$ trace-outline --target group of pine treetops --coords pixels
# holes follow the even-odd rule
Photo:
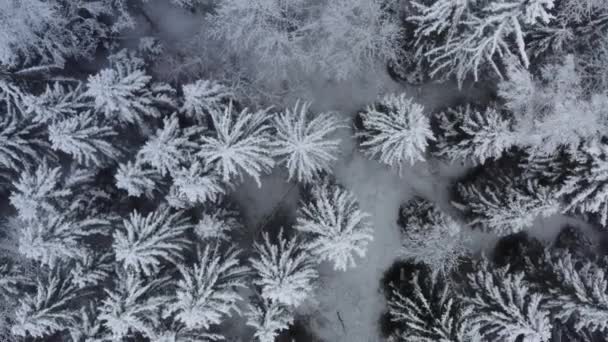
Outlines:
[[[450,209],[418,196],[403,204],[394,218],[401,230],[402,248],[398,276],[377,279],[387,298],[387,312],[378,341],[604,341],[608,333],[608,263],[600,240],[591,240],[580,227],[565,227],[552,244],[543,244],[524,233],[538,218],[561,214],[576,218],[601,235],[608,224],[608,17],[607,0],[158,0],[198,24],[178,39],[169,39],[150,13],[154,0],[1,0],[0,5],[0,186],[3,198],[0,237],[0,341],[142,341],[175,342],[208,341],[291,341],[293,324],[306,321],[319,284],[319,264],[328,264],[337,272],[357,272],[356,263],[364,257],[377,229],[353,192],[331,175],[346,131],[355,136],[360,152],[399,175],[412,165],[465,164],[469,173],[451,183]],[[414,87],[432,82],[463,89],[480,83],[492,90],[491,97],[449,105],[430,112],[409,93],[384,93],[354,114],[315,110],[315,103],[303,95],[295,102],[308,77],[327,82],[346,82],[369,70],[387,71],[394,80]],[[262,186],[263,176],[282,169],[287,181],[300,188],[300,202],[289,222],[249,228],[233,198],[244,181]],[[479,255],[467,243],[474,229],[502,237],[493,254]],[[233,321],[245,322],[244,337],[231,334]]]

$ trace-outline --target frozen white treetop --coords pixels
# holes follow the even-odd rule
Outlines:
[[[533,293],[523,279],[524,273],[509,273],[508,267],[498,268],[484,259],[478,263],[478,270],[468,275],[468,286],[472,296],[466,296],[462,299],[472,307],[471,319],[473,324],[478,324],[480,333],[487,338],[496,340],[514,342],[523,336],[523,341],[536,342],[550,341],[552,326],[549,317],[549,312],[542,308],[543,296],[537,293]]]
[[[213,131],[201,137],[202,146],[197,154],[204,162],[215,165],[217,172],[221,175],[224,182],[231,182],[237,178],[242,180],[245,175],[251,176],[260,187],[260,175],[270,171],[274,164],[271,154],[271,128],[269,124],[269,114],[267,110],[261,110],[252,112],[246,108],[239,113],[234,111],[232,101],[223,111],[215,110],[210,112],[213,127]]]
[[[71,54],[71,47],[64,45],[70,40],[65,31],[68,22],[59,13],[59,4],[54,1],[28,0],[30,1],[1,1],[0,6],[0,64],[11,66],[23,64],[29,64],[29,62],[40,58],[42,63],[55,64],[63,64],[66,56]]]
[[[39,277],[36,282],[36,294],[31,294],[26,292],[21,294],[18,307],[15,314],[15,322],[11,329],[13,334],[24,337],[29,336],[40,338],[44,337],[65,329],[75,318],[75,312],[66,306],[77,297],[76,287],[71,283],[71,279],[62,275],[59,270],[51,270],[46,277]]]
[[[537,180],[499,175],[491,175],[492,179],[466,184],[458,184],[457,189],[463,203],[453,203],[460,207],[470,211],[471,219],[470,224],[478,227],[483,230],[491,231],[499,235],[505,235],[518,232],[530,226],[537,217],[547,217],[557,213],[561,210],[561,205],[554,190],[547,186],[540,185]]]
[[[595,143],[587,145],[583,148],[584,154],[572,173],[565,181],[556,194],[566,200],[565,211],[578,211],[584,213],[590,213],[598,215],[601,225],[608,228],[608,146],[601,143]]]
[[[52,168],[45,160],[35,169],[29,170],[23,173],[18,181],[13,184],[15,189],[10,196],[10,202],[17,210],[19,217],[26,221],[33,220],[38,217],[44,212],[56,212],[58,201],[72,194],[71,190],[65,187],[60,183],[62,176],[61,167]]]
[[[178,117],[174,115],[163,120],[164,125],[162,129],[158,129],[154,135],[149,139],[137,154],[137,160],[152,166],[163,176],[167,174],[171,174],[187,161],[189,157],[197,149],[197,144],[189,139],[194,131],[180,130]]]
[[[112,340],[121,340],[132,333],[139,332],[146,336],[152,335],[152,328],[158,324],[157,320],[159,319],[158,310],[168,302],[169,298],[155,293],[166,283],[167,278],[153,279],[145,281],[134,273],[130,272],[120,271],[116,280],[116,287],[109,289],[104,289],[107,295],[104,299],[99,309],[99,319],[103,324],[112,334]]]
[[[245,314],[247,317],[247,325],[252,327],[255,329],[254,336],[258,342],[274,342],[280,331],[287,330],[293,321],[293,313],[284,306],[275,302],[267,300],[261,300],[260,303],[248,304],[248,310]]]
[[[255,284],[261,287],[261,296],[268,300],[288,306],[297,307],[311,295],[315,288],[314,282],[318,276],[311,255],[306,251],[304,243],[296,237],[289,239],[284,238],[282,228],[277,236],[277,243],[271,243],[268,233],[263,233],[263,241],[254,243],[255,255],[250,259],[251,267],[256,273]]]
[[[113,258],[113,254],[108,252],[87,251],[74,260],[73,268],[70,271],[73,281],[73,283],[81,289],[90,286],[96,286],[106,279],[108,279],[114,270]]]
[[[230,232],[237,232],[241,231],[243,227],[242,223],[238,220],[236,211],[228,210],[219,206],[220,208],[214,209],[212,213],[207,212],[203,214],[199,221],[194,227],[194,232],[202,241],[209,240],[213,240],[230,241]]]
[[[211,80],[200,80],[189,84],[183,85],[182,89],[184,98],[181,110],[189,116],[202,123],[205,123],[206,117],[210,112],[221,109],[224,104],[228,102],[230,98],[234,95],[231,90],[219,82]]]
[[[53,149],[61,151],[70,155],[79,163],[89,166],[100,166],[109,160],[114,160],[120,156],[120,152],[111,141],[117,134],[111,126],[103,124],[100,126],[97,118],[94,113],[88,111],[67,119],[56,121],[49,125],[49,138]]]
[[[51,148],[45,136],[44,126],[25,118],[21,118],[14,109],[10,109],[0,116],[0,168],[4,168],[16,171],[39,164],[41,159],[47,156],[53,156],[46,153]]]
[[[107,233],[110,222],[100,219],[71,220],[64,214],[59,214],[48,212],[44,216],[34,220],[27,221],[19,234],[19,252],[24,256],[31,259],[39,261],[43,264],[51,266],[55,265],[58,260],[75,259],[83,258],[86,252],[82,239],[90,235]]]
[[[328,78],[342,80],[347,79],[367,68],[374,67],[375,62],[392,58],[397,48],[401,30],[396,17],[389,12],[385,3],[379,0],[340,0],[325,2],[302,0],[279,1],[275,0],[237,0],[222,2],[212,19],[214,35],[222,37],[236,51],[250,58],[255,58],[257,70],[261,78],[293,76],[293,71],[306,70]]]
[[[577,260],[569,253],[564,252],[551,254],[547,251],[543,260],[543,265],[547,268],[538,272],[548,271],[552,280],[542,284],[540,289],[548,292],[546,307],[552,311],[553,317],[558,319],[562,322],[573,322],[576,331],[587,329],[591,331],[605,331],[608,327],[608,277],[602,266],[587,260]],[[540,281],[548,281],[548,278]]]
[[[405,94],[397,95],[392,94],[381,97],[377,104],[369,106],[360,114],[362,119],[362,130],[357,134],[362,140],[360,145],[366,155],[379,158],[382,162],[401,171],[405,165],[425,160],[425,155],[429,140],[435,140],[430,125],[430,121],[424,113],[424,108],[409,98]]]
[[[130,161],[125,164],[120,164],[117,171],[116,176],[115,174],[116,187],[120,189],[126,190],[129,196],[138,197],[144,195],[147,197],[153,197],[153,193],[156,189],[157,185],[161,180],[160,174],[155,170],[146,168],[140,163]]]
[[[112,68],[107,68],[88,78],[86,91],[84,95],[94,100],[94,108],[104,114],[108,118],[122,123],[142,125],[145,116],[158,117],[162,115],[157,105],[173,106],[172,96],[174,91],[169,85],[152,83],[152,79],[143,69],[143,64],[132,56],[116,56]]]
[[[47,85],[45,91],[39,95],[25,94],[22,99],[23,105],[23,111],[36,122],[49,122],[75,116],[88,106],[83,96],[83,88],[80,84],[74,88],[65,86],[57,82],[52,84]]]
[[[361,210],[355,196],[349,191],[338,185],[330,184],[327,180],[323,180],[320,184],[314,185],[311,191],[309,201],[303,203],[299,209],[295,228],[300,231],[311,235],[311,241],[307,247],[318,259],[332,262],[335,270],[344,270],[355,266],[355,256],[364,257],[366,253],[368,243],[373,240],[373,230],[368,221],[369,215]]]
[[[229,249],[223,252],[219,250],[220,246],[216,244],[215,246],[207,245],[199,254],[197,263],[191,266],[183,265],[178,266],[181,278],[176,284],[176,296],[168,308],[169,312],[175,313],[175,317],[189,328],[195,328],[200,327],[208,330],[211,325],[220,324],[226,316],[230,316],[232,311],[240,312],[237,304],[242,298],[237,289],[247,287],[244,278],[248,271],[248,267],[240,266],[239,253],[234,249]]]
[[[407,292],[394,289],[388,302],[389,313],[393,322],[405,324],[406,329],[400,332],[399,337],[404,341],[434,342],[438,341],[453,342],[476,342],[482,339],[478,336],[477,327],[470,321],[471,308],[461,303],[456,297],[449,285],[449,280],[439,271],[430,272],[426,270],[422,272],[416,272],[410,280],[411,289],[407,286]]]
[[[183,167],[178,170],[173,172],[173,184],[175,195],[191,204],[200,203],[204,203],[217,200],[220,196],[224,194],[226,190],[222,181],[221,176],[216,173],[213,169],[213,165],[204,165],[200,162],[196,161],[187,168]]]
[[[582,79],[573,56],[569,55],[565,58],[563,63],[547,65],[543,68],[539,79],[534,79],[528,71],[514,64],[510,65],[508,69],[509,80],[504,81],[499,84],[499,94],[506,102],[507,107],[514,113],[520,144],[525,144],[534,151],[545,154],[552,154],[560,147],[564,147],[570,151],[576,151],[583,141],[597,140],[601,138],[603,130],[607,127],[608,113],[604,110],[608,101],[608,95],[594,92],[590,94],[584,89]]]
[[[187,218],[183,216],[181,212],[170,213],[170,209],[164,207],[151,212],[144,216],[136,211],[132,212],[129,217],[123,221],[123,226],[115,231],[113,246],[117,261],[122,262],[125,268],[151,276],[158,272],[163,262],[177,263],[182,260],[182,255],[189,242],[183,235],[184,231],[191,227]]]
[[[482,164],[489,159],[497,159],[506,151],[518,142],[517,136],[512,128],[512,121],[494,107],[490,107],[482,111],[468,105],[463,107],[451,108],[438,114],[440,133],[437,138],[438,142],[437,146],[438,150],[437,155],[453,161],[475,161]]]
[[[273,145],[273,155],[281,159],[279,163],[287,167],[289,174],[289,180],[295,179],[301,182],[310,182],[322,172],[330,170],[332,163],[338,159],[340,139],[331,137],[340,129],[347,126],[338,118],[336,113],[326,112],[328,113],[313,114],[310,110],[310,103],[297,101],[293,108],[289,108],[274,118],[273,125],[276,130]]]
[[[442,72],[455,75],[460,85],[471,73],[477,81],[481,67],[490,66],[498,75],[502,75],[495,61],[507,58],[519,58],[525,67],[529,66],[529,62],[524,38],[529,27],[541,23],[545,23],[553,18],[548,12],[554,7],[553,0],[532,0],[530,1],[491,1],[480,5],[473,1],[459,1],[450,6],[445,1],[430,6],[422,5],[417,6],[423,15],[414,17],[422,27],[420,34],[428,35],[444,31],[448,33],[446,40],[426,53],[431,57],[433,68],[432,75]],[[446,29],[447,24],[455,29]],[[448,24],[446,19],[451,20]]]
[[[435,270],[449,270],[456,266],[459,258],[467,252],[464,244],[465,240],[461,233],[461,227],[459,223],[438,209],[429,201],[416,197],[400,208],[400,217],[398,221],[402,232],[402,257],[406,259],[412,258],[417,261],[425,263]]]

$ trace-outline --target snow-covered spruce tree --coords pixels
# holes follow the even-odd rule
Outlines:
[[[110,277],[113,271],[114,267],[113,263],[114,259],[114,254],[107,252],[92,250],[88,250],[73,261],[74,263],[70,271],[73,281],[73,283],[81,289],[90,286],[95,286],[99,284]]]
[[[93,218],[89,219],[79,220],[70,217],[65,213],[58,213],[46,212],[38,218],[25,222],[23,227],[19,234],[19,252],[24,256],[31,259],[39,261],[45,265],[53,266],[59,260],[79,259],[85,257],[86,249],[82,239],[95,234],[108,234],[109,230],[110,222],[106,220]]]
[[[104,69],[95,75],[89,76],[84,96],[92,99],[94,108],[104,114],[106,118],[125,124],[143,125],[145,117],[160,117],[161,113],[159,106],[174,107],[173,95],[174,91],[169,85],[158,83],[153,83],[151,78],[143,69],[144,64],[142,60],[129,54],[124,50],[112,58],[112,67]]]
[[[581,156],[578,164],[570,175],[568,175],[563,185],[556,194],[563,198],[566,204],[564,210],[597,215],[601,225],[607,228],[608,224],[608,176],[605,170],[608,168],[608,145],[601,143],[592,143],[583,147]]]
[[[69,332],[69,335],[73,341],[89,341],[96,342],[105,340],[103,338],[110,338],[105,333],[103,325],[99,318],[98,307],[98,303],[94,301],[90,301],[82,306],[68,328]]]
[[[331,183],[327,179],[311,187],[309,200],[303,202],[299,209],[295,229],[310,235],[312,240],[307,244],[312,254],[318,257],[320,261],[332,261],[335,270],[344,270],[355,266],[355,256],[364,257],[367,249],[367,244],[373,240],[373,230],[368,221],[369,215],[361,210],[354,194],[339,185]]]
[[[423,113],[424,107],[410,100],[405,94],[397,95],[392,94],[381,97],[378,102],[367,107],[365,111],[360,113],[361,123],[357,136],[361,139],[360,146],[364,153],[373,158],[377,157],[382,162],[401,171],[405,165],[425,160],[425,155],[429,140],[434,140],[429,118]]]
[[[541,23],[546,23],[553,18],[550,12],[554,5],[552,0],[509,1],[491,0],[481,3],[458,1],[451,5],[442,2],[435,4],[418,6],[423,15],[412,18],[422,27],[420,34],[427,36],[431,34],[446,32],[447,37],[439,42],[435,47],[427,51],[433,67],[432,76],[439,73],[455,75],[460,84],[471,74],[476,81],[482,68],[490,67],[496,74],[501,75],[500,64],[505,58],[519,58],[525,67],[529,67],[529,59],[526,50],[525,37],[532,27]],[[451,18],[450,22],[446,22],[446,17]]]
[[[537,342],[550,341],[552,325],[549,318],[549,312],[542,307],[543,295],[533,292],[529,285],[525,282],[523,273],[509,273],[508,267],[499,267],[492,265],[485,258],[478,263],[473,273],[468,274],[468,280],[466,286],[466,294],[461,298],[471,309],[470,322],[478,326],[480,334],[489,340],[506,341],[514,342],[520,338],[524,341]]]
[[[119,189],[126,190],[129,196],[137,197],[144,196],[152,198],[155,190],[157,190],[157,186],[161,181],[161,175],[155,170],[147,167],[141,163],[128,161],[127,163],[120,164],[115,176],[116,186]]]
[[[398,221],[402,235],[402,245],[401,256],[406,259],[412,258],[417,262],[427,263],[434,270],[449,270],[456,266],[460,257],[467,253],[464,244],[464,238],[461,234],[461,225],[430,202],[417,196],[401,206]]]
[[[432,342],[436,341],[465,342],[471,342],[480,340],[477,334],[477,327],[470,321],[471,307],[462,304],[450,286],[449,281],[441,271],[433,271],[425,270],[421,272],[417,271],[410,280],[410,287],[407,292],[394,288],[388,300],[389,315],[392,321],[404,327],[397,332],[398,341],[409,341]]]
[[[226,189],[220,175],[213,169],[214,164],[206,164],[196,161],[188,167],[183,167],[176,171],[173,171],[173,184],[170,193],[174,195],[179,202],[185,202],[192,205],[198,203],[205,203],[209,201],[216,201],[220,196],[225,194]]]
[[[234,106],[232,102],[222,110],[214,110],[210,112],[213,130],[201,137],[202,144],[197,155],[207,163],[213,163],[224,182],[230,182],[236,179],[242,180],[245,174],[252,177],[260,187],[260,176],[273,168],[274,162],[271,156],[271,127],[268,122],[269,114],[267,110],[260,110],[253,112],[246,108],[238,112],[234,110]]]
[[[116,160],[121,154],[120,150],[116,147],[112,140],[117,134],[110,125],[100,122],[94,113],[87,111],[75,116],[59,121],[55,121],[49,125],[49,139],[54,150],[61,151],[70,155],[79,163],[88,166],[101,166],[110,161]]]
[[[142,163],[151,165],[154,168],[163,176],[170,174],[178,169],[180,165],[184,164],[190,155],[196,151],[197,144],[189,139],[196,131],[180,129],[178,119],[176,115],[163,119],[164,128],[157,130],[155,134],[148,140],[138,153],[136,159]]]
[[[297,307],[313,293],[315,287],[314,282],[318,276],[311,256],[306,249],[304,243],[296,237],[285,239],[281,228],[275,243],[271,243],[268,233],[262,233],[263,241],[253,244],[256,254],[250,259],[251,267],[257,273],[253,283],[261,287],[261,296],[266,299],[283,305]]]
[[[287,167],[289,174],[289,180],[294,179],[301,182],[310,182],[321,173],[329,171],[332,164],[338,158],[340,139],[331,137],[340,129],[346,127],[336,114],[330,112],[314,114],[310,110],[310,103],[297,101],[293,108],[288,108],[274,119],[273,124],[276,131],[273,144],[273,155],[282,159],[278,164],[283,164]]]
[[[113,236],[114,240],[113,247],[117,261],[121,262],[126,269],[137,272],[141,272],[147,276],[152,276],[158,273],[163,262],[178,264],[182,259],[182,254],[187,247],[189,242],[184,236],[184,231],[191,227],[186,217],[180,212],[171,213],[170,208],[164,207],[149,213],[145,216],[136,211],[132,212],[128,219],[123,220],[123,226],[116,230]]]
[[[44,125],[36,123],[29,119],[19,116],[15,110],[7,109],[7,112],[3,112],[0,116],[0,169],[5,169],[18,172],[38,164],[45,157],[52,157],[50,145],[46,139]],[[0,109],[4,105],[0,101]]]
[[[80,83],[75,87],[68,86],[58,82],[46,85],[45,91],[37,95],[29,93],[25,94],[22,99],[23,105],[23,112],[35,122],[47,123],[76,116],[82,111],[88,108],[89,105],[83,95],[84,89]]]
[[[254,337],[258,342],[275,342],[276,339],[281,331],[287,330],[293,321],[293,313],[283,305],[266,299],[259,298],[248,305],[248,310],[245,314],[247,317],[247,325],[255,328]]]
[[[113,289],[105,289],[106,296],[102,302],[99,311],[99,319],[103,324],[111,333],[114,340],[120,340],[127,337],[131,334],[139,333],[149,337],[154,326],[158,325],[158,310],[168,302],[169,298],[159,294],[167,282],[166,278],[157,278],[146,281],[133,272],[119,270]]]
[[[59,202],[72,194],[72,190],[63,187],[61,182],[62,174],[60,167],[51,167],[47,161],[43,160],[37,168],[28,170],[23,173],[18,181],[13,184],[15,189],[10,196],[10,202],[17,210],[19,216],[22,220],[27,221],[32,220],[40,216],[44,212],[56,212],[59,208]]]
[[[529,148],[533,153],[552,154],[560,148],[564,148],[570,152],[575,152],[583,142],[600,139],[608,117],[605,111],[605,105],[608,101],[608,95],[600,93],[596,88],[590,93],[584,89],[582,79],[573,56],[569,54],[562,63],[552,64],[542,67],[539,78],[534,78],[530,72],[515,64],[511,63],[508,68],[508,80],[502,81],[499,85],[499,95],[505,102],[507,108],[513,113],[514,123],[518,144]]]
[[[501,235],[505,235],[518,232],[531,225],[537,217],[547,217],[560,211],[561,207],[554,190],[550,187],[542,185],[535,179],[526,179],[520,176],[516,176],[494,172],[479,176],[471,182],[459,183],[455,186],[458,198],[452,202],[458,208],[463,211],[472,226]]]
[[[223,106],[227,104],[234,94],[231,90],[219,82],[211,80],[197,80],[196,82],[183,85],[182,90],[184,99],[181,107],[181,111],[201,124],[207,125],[207,116],[210,112],[220,110]]]
[[[16,311],[15,323],[12,327],[11,330],[14,335],[23,337],[30,336],[37,338],[41,338],[66,329],[75,318],[76,312],[70,306],[71,302],[76,298],[78,294],[77,289],[71,281],[70,277],[63,274],[61,270],[57,269],[53,269],[45,276],[38,277],[34,294],[26,292],[20,293],[19,305]]]
[[[484,164],[486,160],[498,158],[518,142],[517,137],[512,127],[512,120],[504,113],[493,106],[483,109],[471,105],[467,105],[448,109],[437,114],[435,118],[438,122],[439,132],[437,136],[437,151],[433,152],[438,156],[453,161],[472,161]]]
[[[546,299],[543,305],[550,311],[553,318],[565,323],[572,323],[576,331],[588,330],[605,332],[608,327],[608,277],[603,263],[596,263],[590,260],[577,260],[569,252],[546,250],[543,258],[535,259],[528,258],[528,268],[526,274],[532,284],[538,291],[546,293]]]
[[[194,232],[201,241],[212,240],[231,241],[231,233],[242,231],[243,225],[239,219],[237,211],[230,208],[224,203],[218,203],[220,204],[210,206],[214,209],[203,212],[198,222],[194,227]]]
[[[240,312],[237,302],[242,299],[237,289],[247,287],[244,278],[248,272],[248,267],[241,265],[238,251],[234,249],[222,251],[220,244],[208,245],[201,251],[199,250],[197,262],[193,265],[178,265],[180,277],[176,284],[177,288],[175,296],[166,311],[175,314],[175,319],[183,323],[189,328],[201,328],[208,329],[213,325],[220,324],[225,317],[230,316],[232,311]]]

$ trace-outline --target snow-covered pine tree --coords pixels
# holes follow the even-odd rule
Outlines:
[[[20,117],[14,109],[8,108],[0,117],[0,169],[4,169],[16,172],[38,165],[44,157],[53,157],[49,144],[46,137],[44,125],[32,121],[31,119]],[[2,105],[0,102],[0,109]]]
[[[468,305],[463,305],[451,288],[449,282],[443,272],[426,270],[416,272],[410,280],[410,286],[406,292],[397,288],[393,289],[388,301],[389,314],[392,321],[404,327],[397,332],[398,340],[404,342],[409,341],[432,342],[436,341],[455,342],[471,342],[480,340],[477,334],[477,327],[470,321],[471,309]]]
[[[546,217],[559,212],[561,208],[561,204],[558,200],[555,190],[548,186],[541,185],[536,179],[527,179],[523,177],[506,174],[499,171],[477,177],[471,181],[456,184],[457,199],[452,202],[458,208],[463,211],[470,224],[477,228],[495,233],[499,235],[504,235],[518,232],[531,225],[537,217]]]
[[[285,306],[267,299],[258,298],[258,299],[248,305],[248,310],[245,314],[247,317],[247,325],[255,328],[254,337],[258,342],[275,342],[276,339],[281,331],[287,330],[293,321],[293,313]]]
[[[565,324],[572,323],[576,331],[588,330],[605,332],[608,327],[608,277],[606,273],[604,263],[596,263],[590,260],[577,260],[568,252],[546,250],[543,257],[536,259],[529,258],[526,276],[536,290],[546,293],[546,299],[544,305],[551,312],[551,316]]]
[[[90,111],[87,111],[72,117],[62,120],[52,122],[49,126],[49,139],[54,150],[61,151],[70,155],[79,163],[88,166],[101,166],[108,162],[116,160],[121,154],[120,150],[115,146],[116,144],[112,141],[117,134],[110,125],[100,122],[95,114]]]
[[[129,161],[130,162],[120,164],[115,176],[116,186],[119,189],[126,190],[129,196],[137,197],[144,196],[152,198],[155,190],[157,190],[157,186],[161,181],[161,175],[156,170],[148,168],[140,163]]]
[[[323,172],[329,171],[333,162],[337,160],[339,149],[340,139],[333,137],[338,129],[347,127],[335,114],[330,112],[315,114],[310,110],[310,103],[297,101],[293,108],[288,108],[274,119],[273,124],[276,131],[273,144],[273,155],[282,159],[278,164],[283,164],[287,167],[289,174],[289,180],[294,179],[301,182],[310,182],[316,177]]]
[[[213,169],[213,164],[209,165],[205,165],[199,161],[196,161],[188,167],[183,167],[173,172],[173,192],[169,191],[179,200],[184,201],[191,205],[198,203],[203,203],[215,201],[224,194],[226,190],[220,175]]]
[[[563,198],[566,204],[564,210],[597,215],[602,226],[608,227],[608,176],[605,171],[608,167],[608,145],[601,143],[592,143],[583,147],[581,156],[579,158],[578,164],[567,177],[564,183],[557,193],[557,195]]]
[[[398,95],[390,94],[380,98],[377,103],[369,106],[359,114],[361,119],[361,126],[357,135],[361,139],[360,146],[364,153],[373,158],[378,157],[380,161],[401,171],[405,165],[425,160],[425,155],[429,141],[435,139],[432,132],[429,119],[423,112],[424,108],[410,99],[404,94]]]
[[[271,156],[271,127],[268,122],[269,114],[267,110],[260,110],[253,112],[246,108],[237,113],[234,109],[234,105],[232,102],[222,110],[214,110],[210,112],[213,131],[201,137],[202,146],[197,154],[204,162],[215,165],[224,182],[231,182],[238,178],[242,180],[245,174],[252,177],[260,187],[260,176],[273,168],[274,162]]]
[[[354,194],[337,184],[332,184],[326,179],[311,187],[309,200],[303,202],[299,209],[295,229],[310,235],[312,240],[307,244],[312,254],[318,257],[320,261],[332,261],[335,270],[344,270],[355,265],[355,255],[361,257],[365,256],[368,243],[373,240],[373,231],[368,221],[369,215],[361,210]]]
[[[267,232],[263,233],[263,241],[254,244],[255,256],[250,259],[251,267],[257,273],[253,283],[261,287],[261,296],[266,299],[283,305],[297,307],[313,293],[315,286],[314,282],[318,276],[311,256],[307,251],[303,241],[296,237],[290,238],[285,238],[281,229],[276,239],[276,243],[271,242]]]
[[[481,3],[475,3],[470,5],[459,2],[447,8],[448,11],[456,11],[458,15],[453,17],[457,22],[452,24],[456,29],[448,32],[450,37],[426,53],[431,57],[433,69],[432,75],[439,73],[445,73],[455,75],[460,84],[471,74],[477,81],[481,69],[489,66],[497,75],[502,75],[498,63],[507,58],[519,58],[525,67],[529,67],[529,59],[526,51],[525,36],[531,27],[540,23],[546,23],[553,18],[550,12],[554,5],[553,0],[507,1],[501,0],[492,0]],[[423,19],[424,27],[429,27],[430,32],[436,31],[440,28],[444,30],[446,6],[431,6]]]
[[[155,134],[151,137],[148,140],[138,153],[136,159],[142,163],[151,165],[163,176],[170,174],[178,170],[181,165],[185,163],[189,156],[195,152],[198,145],[189,139],[197,132],[193,130],[180,130],[178,117],[174,115],[163,120],[164,127],[157,130]]]
[[[56,81],[55,83],[47,85],[44,92],[38,95],[30,94],[24,94],[22,101],[23,103],[23,112],[35,122],[47,123],[76,116],[80,112],[88,107],[88,103],[82,95],[84,90],[80,83],[75,87],[66,86]]]
[[[94,250],[87,250],[80,256],[74,260],[74,264],[70,272],[73,280],[73,283],[81,289],[90,286],[94,286],[109,278],[112,273],[114,268],[113,261],[114,257],[112,253]]]
[[[523,341],[536,342],[550,341],[552,324],[551,326],[549,312],[542,307],[543,295],[533,292],[529,285],[525,282],[523,273],[510,273],[508,267],[499,267],[492,265],[485,258],[478,262],[474,271],[468,275],[468,280],[466,286],[466,294],[462,298],[463,302],[471,306],[470,322],[479,327],[480,334],[489,340],[506,341],[514,342],[523,337]]]
[[[231,90],[219,82],[211,80],[197,80],[196,82],[188,84],[182,86],[183,97],[184,97],[181,111],[198,122],[206,126],[207,122],[208,114],[213,111],[217,111],[222,109],[234,95]]]
[[[197,262],[193,265],[178,265],[180,277],[176,284],[177,289],[175,296],[166,311],[175,314],[175,319],[183,323],[187,328],[203,328],[207,330],[212,325],[220,324],[225,317],[230,316],[232,311],[240,312],[237,302],[242,299],[237,289],[247,287],[244,280],[249,268],[241,265],[238,251],[232,248],[222,251],[220,244],[206,245],[203,250],[198,252]]]
[[[20,295],[19,306],[16,311],[15,322],[11,329],[12,333],[15,335],[24,337],[31,336],[35,338],[42,338],[63,330],[74,320],[77,313],[70,306],[71,302],[76,298],[78,294],[77,289],[71,281],[70,277],[65,275],[60,269],[53,269],[45,276],[39,276],[36,282],[36,286],[35,293],[22,292]]]
[[[22,220],[27,221],[33,220],[41,216],[43,212],[51,213],[56,212],[59,208],[59,202],[72,194],[72,190],[63,187],[61,181],[62,175],[60,167],[51,167],[47,161],[43,160],[37,168],[28,170],[23,172],[19,180],[13,184],[15,189],[10,196],[10,202],[17,210],[19,216]]]
[[[185,231],[191,227],[186,217],[180,212],[171,213],[170,208],[162,207],[144,216],[136,211],[132,212],[128,219],[123,220],[123,226],[115,231],[113,237],[113,247],[117,261],[121,262],[127,270],[140,272],[147,276],[152,276],[158,273],[164,261],[165,262],[176,264],[182,260],[182,254],[190,242],[183,235]]]
[[[86,90],[84,96],[92,99],[96,110],[102,113],[109,119],[115,120],[122,124],[143,125],[145,117],[153,117],[157,118],[161,116],[160,106],[174,107],[173,99],[174,91],[169,85],[152,82],[152,78],[143,70],[143,61],[128,54],[124,50],[112,59],[113,63],[112,67],[104,69],[88,78]]]
[[[436,118],[438,122],[439,132],[437,136],[437,148],[436,155],[452,161],[472,161],[484,164],[486,160],[498,158],[518,142],[517,137],[512,127],[512,120],[495,107],[480,109],[471,105],[467,105],[448,109],[437,114]]]
[[[599,92],[595,88],[591,94],[584,88],[580,73],[573,55],[568,55],[562,63],[552,64],[542,67],[539,78],[533,78],[530,72],[512,62],[507,69],[509,79],[502,81],[499,85],[499,95],[505,102],[506,106],[512,113],[514,120],[514,129],[517,134],[518,145],[527,147],[533,153],[552,154],[560,148],[564,148],[572,153],[578,149],[582,143],[601,139],[608,115],[604,109],[608,100],[608,96]]]
[[[216,205],[212,205],[213,210],[209,210],[203,213],[198,222],[194,227],[194,232],[201,241],[212,240],[231,241],[230,233],[242,231],[243,225],[239,219],[237,210],[230,209],[226,203],[221,203]]]
[[[433,270],[449,270],[458,264],[459,259],[467,252],[464,243],[464,238],[461,234],[461,228],[460,224],[437,208],[434,204],[420,197],[415,197],[400,207],[398,223],[401,229],[402,237],[402,249],[401,254],[404,259],[412,258],[417,262],[427,263]]]
[[[158,312],[164,305],[168,303],[169,298],[159,294],[167,283],[167,278],[154,278],[146,281],[134,273],[122,270],[118,270],[114,288],[104,290],[107,295],[102,302],[99,311],[99,316],[98,318],[111,333],[114,340],[121,340],[135,333],[140,333],[146,336],[151,336],[154,327],[158,325]]]
[[[45,265],[53,266],[59,260],[79,259],[85,257],[86,249],[83,239],[94,234],[107,234],[109,231],[110,222],[106,220],[93,218],[80,220],[74,219],[67,213],[59,213],[48,212],[33,220],[25,221],[22,229],[19,233],[19,252],[24,256],[31,259],[39,261]]]

